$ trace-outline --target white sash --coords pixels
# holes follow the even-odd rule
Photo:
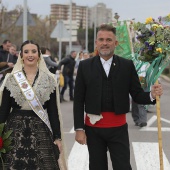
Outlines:
[[[32,109],[41,119],[48,127],[51,132],[52,132],[52,130],[49,120],[48,115],[44,109],[43,108],[38,98],[34,92],[33,88],[32,87],[28,82],[23,72],[21,71],[17,71],[13,73],[13,75],[18,85],[27,101]]]

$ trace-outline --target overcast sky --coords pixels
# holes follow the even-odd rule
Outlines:
[[[147,17],[152,17],[156,19],[160,16],[165,16],[169,14],[170,14],[170,0],[71,0],[78,5],[91,7],[101,2],[105,3],[107,8],[111,8],[113,13],[113,15],[117,12],[120,16],[120,20],[125,20],[135,18],[136,21],[139,21],[144,22]],[[42,16],[51,14],[50,13],[50,4],[67,4],[71,1],[69,0],[27,0],[27,3],[31,13],[37,13],[38,15],[42,15]],[[8,10],[14,9],[16,5],[23,5],[24,0],[2,0],[3,3],[7,9]]]

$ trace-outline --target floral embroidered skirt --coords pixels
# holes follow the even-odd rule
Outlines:
[[[23,110],[16,110],[18,111],[13,111],[10,115],[7,121],[6,128],[6,130],[13,130],[13,133],[11,134],[12,140],[12,150],[7,153],[4,158],[6,163],[10,166],[6,169],[13,170],[59,170],[58,160],[59,156],[59,150],[57,146],[53,144],[53,138],[51,133],[48,128],[44,123],[33,111]]]

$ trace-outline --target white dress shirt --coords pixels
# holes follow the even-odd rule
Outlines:
[[[113,58],[112,56],[109,60],[105,61],[101,56],[100,59],[104,69],[107,76],[108,77],[111,66]]]

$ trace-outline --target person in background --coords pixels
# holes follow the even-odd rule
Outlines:
[[[10,60],[10,55],[9,50],[11,46],[11,44],[10,40],[4,40],[1,46],[0,47],[0,72],[1,76],[0,83],[1,85],[4,79],[6,74],[12,71],[12,69],[14,65]]]
[[[86,60],[80,61],[75,83],[74,98],[74,102],[73,106],[74,110],[74,127],[76,132],[75,139],[79,144],[87,144],[89,155],[89,170],[108,170],[107,150],[109,151],[112,164],[114,170],[131,170],[130,159],[130,150],[129,145],[128,126],[126,120],[126,115],[129,111],[129,93],[134,101],[139,104],[155,104],[156,95],[161,96],[162,94],[162,85],[153,85],[151,91],[152,92],[144,92],[139,80],[133,61],[120,57],[114,54],[114,50],[118,43],[116,36],[116,28],[108,24],[103,24],[98,29],[96,41],[96,45],[99,55]]]
[[[9,61],[13,63],[14,64],[16,64],[18,58],[18,54],[16,45],[12,44],[11,45],[9,49],[10,57]]]
[[[56,62],[52,61],[50,57],[51,55],[51,53],[49,49],[45,47],[41,47],[41,52],[47,66],[47,67],[51,73],[52,72],[54,75],[58,67],[58,64]],[[56,69],[53,69],[54,68]]]
[[[8,58],[9,50],[10,46],[11,48],[11,44],[10,40],[4,40],[1,46],[0,47],[0,58],[1,60],[5,60]]]
[[[69,86],[69,93],[70,101],[73,101],[74,99],[73,93],[74,87],[74,77],[73,79],[75,65],[76,61],[75,60],[77,54],[76,51],[71,51],[70,55],[62,59],[59,63],[58,70],[60,70],[61,73],[61,68],[63,65],[62,75],[63,73],[64,79],[64,87],[62,87],[60,94],[60,100],[61,102],[66,101],[64,98],[65,89],[66,91],[68,84]]]
[[[16,64],[11,74],[7,74],[1,88],[0,108],[0,123],[5,123],[5,131],[12,130],[13,132],[11,135],[12,141],[11,150],[4,155],[4,160],[8,167],[7,169],[28,169],[32,170],[41,169],[46,169],[65,170],[67,169],[64,157],[62,157],[64,150],[61,139],[63,138],[62,132],[60,108],[58,85],[56,80],[53,74],[49,72],[41,55],[39,45],[27,39],[21,46],[21,52]],[[60,164],[58,164],[58,160],[60,160]]]
[[[76,62],[75,67],[77,71],[79,64],[79,63],[82,59],[83,61],[83,52],[81,50],[77,55],[76,60],[75,58]]]
[[[49,48],[46,48],[46,53],[49,54],[51,61],[55,62],[53,63],[58,63],[57,58],[54,58],[51,54],[51,52]],[[56,74],[57,68],[58,67],[52,67],[49,69],[51,73]]]
[[[83,51],[83,58],[84,60],[90,58],[89,52],[87,51]]]
[[[136,126],[142,127],[147,126],[147,110],[145,105],[139,104],[138,104],[132,100],[132,104],[131,108],[132,106],[131,110],[133,121],[134,121]],[[138,72],[139,72],[139,78],[141,85],[145,92],[146,90],[147,92],[147,83],[145,78],[147,69],[149,65],[149,62],[147,65],[147,63],[143,65]]]

